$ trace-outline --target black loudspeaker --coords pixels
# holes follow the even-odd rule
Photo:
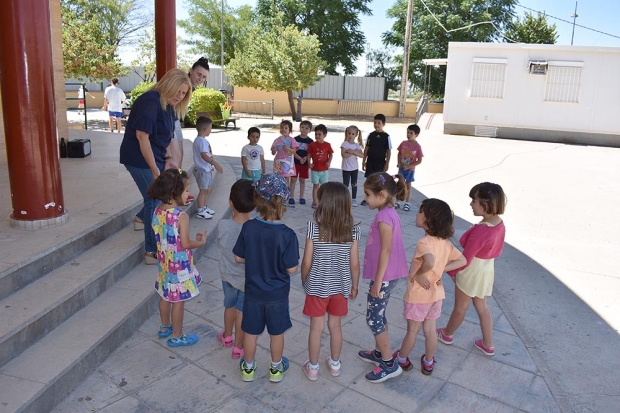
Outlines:
[[[91,143],[89,139],[77,139],[75,140],[69,140],[67,144],[67,154],[69,158],[83,158],[91,154]]]

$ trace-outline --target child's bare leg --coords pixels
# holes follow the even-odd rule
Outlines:
[[[184,316],[184,301],[176,302],[172,305],[172,319],[173,333],[173,337],[180,337],[182,333],[183,320]]]
[[[317,195],[320,184],[313,184],[313,203],[317,203]]]
[[[282,360],[283,351],[284,345],[284,334],[274,335],[270,336],[270,346],[272,362],[278,362]]]
[[[375,336],[376,346],[377,350],[381,352],[383,360],[389,360],[392,356],[388,331],[387,330]]]
[[[305,188],[306,179],[304,178],[299,178],[300,186],[300,198],[304,198]]]
[[[473,299],[474,306],[478,314],[480,320],[480,324],[483,336],[483,344],[489,348],[493,348],[493,323],[491,315],[487,305],[486,298],[482,299],[475,297]]]
[[[161,322],[161,326],[168,326],[172,325],[171,314],[171,308],[172,304],[169,302],[160,297],[159,305],[159,309]]]
[[[231,307],[229,308],[225,308],[224,315],[224,325],[225,323],[224,332],[224,337],[228,337],[232,335],[233,331],[233,326],[235,325],[236,321],[236,316],[237,311],[235,307]]]
[[[207,204],[208,197],[211,191],[211,187],[207,188],[209,189],[200,189],[199,193],[197,197],[197,205],[198,209],[200,209],[206,206]]]
[[[256,350],[257,340],[258,336],[246,333],[245,334],[243,344],[244,352],[244,356],[245,360],[250,362],[254,361]]]
[[[236,313],[235,322],[235,346],[238,348],[244,348],[244,338],[245,334],[241,328],[241,325],[243,314],[241,311],[235,309]]]
[[[459,328],[463,321],[470,302],[472,298],[468,296],[457,287],[455,289],[455,303],[454,308],[451,314],[447,325],[444,329],[444,334],[450,336],[454,335],[455,331]]]
[[[412,189],[412,184],[411,182],[407,182],[406,202],[409,203],[410,201]]]
[[[317,364],[319,356],[321,344],[321,338],[324,328],[324,316],[319,317],[311,317],[310,330],[308,340],[308,345],[309,359],[311,364]],[[275,358],[274,361],[278,361]]]
[[[342,339],[341,318],[343,317],[337,316],[328,315],[328,327],[330,334],[330,355],[332,360],[336,361],[340,359],[342,347],[343,337]]]
[[[290,198],[293,198],[294,200],[295,188],[297,180],[297,177],[291,177],[290,190]]]
[[[425,357],[426,361],[432,361],[436,351],[437,345],[436,320],[430,320],[428,319],[423,322],[423,328],[425,336]]]
[[[399,357],[404,358],[408,357],[410,353],[415,346],[417,336],[422,326],[422,322],[407,319],[407,331],[400,348]]]

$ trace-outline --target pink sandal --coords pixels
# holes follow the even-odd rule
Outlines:
[[[232,350],[232,358],[235,359],[239,359],[244,356],[244,350],[235,346],[234,346]]]
[[[228,336],[226,337],[224,336],[225,332],[223,331],[222,331],[218,334],[218,338],[219,340],[224,346],[229,348],[233,346],[234,341],[232,336]]]

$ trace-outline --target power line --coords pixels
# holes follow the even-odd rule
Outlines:
[[[550,15],[545,12],[538,11],[522,5],[521,4],[517,4],[519,7],[547,16],[560,21],[568,23],[572,25],[592,31],[596,32],[612,37],[620,39],[620,36],[615,35],[608,33],[595,29],[585,26],[578,24],[574,24],[574,23],[567,20]]]

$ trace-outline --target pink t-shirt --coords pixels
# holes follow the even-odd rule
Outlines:
[[[296,176],[294,158],[293,154],[289,155],[284,148],[285,146],[291,148],[296,149],[300,147],[295,138],[281,136],[275,140],[271,148],[276,150],[273,166],[274,172],[278,173],[284,177]]]
[[[418,160],[418,159],[423,157],[422,147],[416,141],[412,142],[408,140],[401,143],[398,147],[399,155],[399,159],[398,159],[401,169],[405,169],[415,170],[415,166],[409,166]]]
[[[437,281],[441,279],[445,267],[448,262],[456,260],[462,255],[449,240],[426,235],[417,242],[413,260],[412,260],[410,273],[415,274],[423,263],[422,256],[429,253],[433,255],[435,264],[432,268],[426,275],[430,283],[430,289],[426,290],[420,284],[412,282],[408,279],[408,283],[406,292],[404,296],[404,301],[408,303],[432,303],[445,298],[445,293],[442,285],[437,285]]]
[[[401,227],[400,219],[394,208],[387,206],[377,213],[370,227],[366,244],[364,260],[363,278],[374,280],[376,275],[381,247],[381,241],[379,229],[379,222],[387,223],[392,229],[392,245],[391,252],[387,267],[383,279],[384,282],[403,278],[408,275],[408,270]]]
[[[505,232],[505,227],[503,221],[496,226],[486,223],[482,223],[476,224],[463,234],[460,239],[460,243],[463,248],[463,254],[467,261],[466,265],[458,269],[448,272],[449,276],[454,276],[459,272],[466,268],[471,262],[474,257],[485,259],[498,258],[502,253],[504,244]]]

